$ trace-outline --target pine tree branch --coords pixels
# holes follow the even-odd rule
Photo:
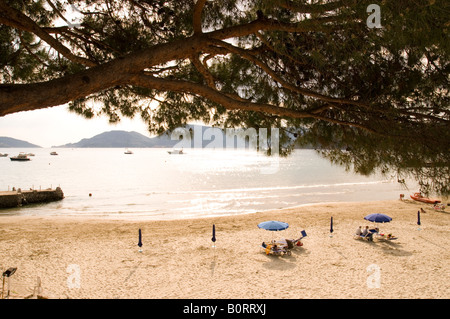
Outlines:
[[[202,12],[206,2],[206,0],[197,0],[194,6],[193,20],[193,24],[194,34],[198,34],[202,33]]]
[[[48,33],[27,16],[18,10],[7,5],[6,2],[2,0],[0,3],[1,15],[0,22],[6,25],[25,31],[30,32],[34,34],[40,38],[48,44],[54,49],[66,58],[74,62],[90,67],[97,65],[96,63],[88,59],[74,55],[71,50],[66,47]]]

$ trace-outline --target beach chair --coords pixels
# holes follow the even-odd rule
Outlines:
[[[369,233],[371,234],[366,235],[360,234],[354,234],[354,238],[356,239],[360,239],[369,241],[373,241],[373,234]]]
[[[284,241],[282,241],[276,242],[282,244],[288,247],[288,249],[292,249],[296,246],[303,246],[303,244],[300,240],[307,236],[306,232],[304,229],[302,232],[301,230],[301,235],[299,238],[295,239],[284,239]]]
[[[303,246],[303,242],[302,244],[301,239],[305,238],[307,235],[306,231],[304,230],[301,231],[301,235],[298,239],[292,240],[293,245],[302,246]]]
[[[371,236],[372,241],[374,238],[378,241],[384,241],[395,240],[398,238],[390,234],[388,234],[380,233],[378,228],[374,229],[369,229]]]
[[[286,239],[285,239],[287,247],[287,249],[292,249],[294,248],[294,244],[292,240]]]
[[[290,251],[296,247],[294,246],[303,246],[303,244],[300,240],[307,236],[306,232],[307,231],[303,230],[300,237],[296,239],[286,239],[277,241],[274,243],[284,248],[289,255],[290,253]]]

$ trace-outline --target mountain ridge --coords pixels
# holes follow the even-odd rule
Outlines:
[[[179,139],[175,138],[177,131],[164,133],[158,136],[152,137],[148,137],[134,131],[113,130],[98,134],[90,138],[85,138],[75,143],[69,143],[58,146],[51,146],[55,148],[138,148],[171,148],[185,144],[181,142],[183,134],[186,134],[186,131],[179,131]],[[224,130],[221,130],[223,135],[216,136],[220,139],[216,140],[214,135],[212,140],[210,139],[203,139],[203,134],[207,130],[212,128],[208,126],[198,125],[192,125],[188,124],[183,129],[188,129],[192,137],[190,144],[193,148],[195,141],[194,134],[200,132],[202,136],[201,141],[202,147],[206,147],[208,144],[221,146],[222,145],[226,145],[226,135]],[[249,144],[242,141],[242,137],[238,137],[240,144]],[[173,135],[175,139],[171,139]]]
[[[172,141],[170,138],[163,135],[151,138],[134,131],[113,130],[98,134],[90,138],[84,138],[77,142],[64,144],[59,146],[52,146],[55,148],[118,148],[122,147],[129,148],[138,148],[161,147],[171,147],[177,143],[177,140]]]
[[[185,147],[194,147],[195,143],[201,142],[202,148],[209,147],[216,147],[221,148],[230,143],[239,145],[238,148],[247,147],[249,142],[244,135],[238,135],[229,140],[225,130],[215,131],[206,131],[213,128],[212,127],[200,125],[186,125],[185,129],[190,131],[192,139],[188,146],[182,142],[182,135],[187,133],[187,131],[179,131],[179,137],[172,132],[167,132],[155,137],[148,137],[140,133],[134,131],[114,130],[103,132],[89,138],[84,138],[74,143],[69,143],[57,146],[52,146],[52,148],[166,148],[183,147],[179,145],[185,145]],[[29,147],[42,148],[40,146],[24,141],[6,137],[0,137],[0,148],[5,147]],[[294,148],[311,148],[307,146],[301,147],[297,146]],[[229,145],[230,148],[234,148],[234,145]],[[197,138],[200,132],[201,138]],[[215,135],[217,132],[219,135]]]
[[[114,130],[101,133],[89,138],[84,138],[75,143],[70,143],[58,146],[51,146],[55,148],[151,148],[198,147],[201,143],[201,148],[209,147],[210,148],[220,148],[225,147],[236,148],[249,147],[249,139],[247,139],[246,132],[237,130],[229,132],[225,130],[208,126],[188,124],[179,131],[167,132],[155,137],[148,137],[140,133],[133,131]],[[183,135],[191,133],[191,141],[182,142]],[[297,145],[293,148],[313,148],[309,145],[303,146]],[[231,143],[233,145],[226,145]],[[197,134],[200,134],[200,138]]]
[[[34,144],[31,143],[26,141],[13,138],[10,137],[0,136],[0,148],[42,148],[41,146]]]

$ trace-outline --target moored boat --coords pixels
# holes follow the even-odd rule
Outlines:
[[[53,151],[53,152],[50,153],[50,155],[58,155],[58,153]]]
[[[4,154],[0,153],[0,157],[6,157],[9,155],[6,153]]]
[[[410,195],[410,197],[414,200],[426,203],[433,204],[440,203],[441,201],[437,199],[433,199],[427,198],[422,196],[421,193],[414,193],[414,195]]]
[[[20,154],[14,157],[10,157],[10,160],[13,161],[29,161],[30,159],[26,154],[20,153]]]
[[[184,150],[171,150],[173,151],[168,151],[169,154],[184,154],[183,151]]]

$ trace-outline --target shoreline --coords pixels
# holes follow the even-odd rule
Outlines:
[[[132,220],[54,216],[0,216],[0,268],[17,267],[17,271],[11,279],[12,298],[22,298],[32,295],[38,276],[42,284],[42,296],[49,298],[89,298],[202,299],[216,298],[235,299],[361,298],[450,298],[450,272],[448,247],[450,243],[450,212],[436,212],[428,205],[406,200],[334,203],[317,204],[239,215],[173,220]],[[382,231],[394,234],[399,239],[391,242],[370,242],[354,239],[352,235],[358,226],[371,225],[362,217],[375,212],[387,214],[393,218],[392,223],[378,225]],[[274,238],[297,238],[302,230],[306,230],[307,236],[302,247],[293,249],[291,256],[267,256],[261,250],[260,243]],[[283,232],[270,232],[258,229],[257,224],[266,220],[279,220],[289,223],[290,227]],[[374,273],[372,267],[380,273],[381,287],[368,288],[369,280]],[[422,225],[418,231],[417,212],[422,206],[426,212],[421,217]],[[211,239],[212,224],[215,224],[217,240],[213,249]],[[142,253],[138,246],[138,229],[142,229]],[[332,237],[330,237],[330,216],[334,220]],[[279,284],[270,279],[274,277],[281,279]]]
[[[0,210],[0,219],[10,217],[37,219],[66,219],[76,221],[90,221],[112,221],[135,222],[177,222],[195,220],[223,218],[254,215],[268,213],[274,213],[299,209],[306,207],[311,207],[325,205],[338,205],[342,204],[347,205],[362,203],[370,203],[385,202],[390,200],[381,200],[375,201],[370,200],[366,201],[343,201],[321,202],[309,203],[274,209],[268,209],[259,211],[255,211],[243,213],[234,213],[213,215],[209,215],[178,217],[162,218],[160,217],[167,214],[162,212],[157,215],[144,215],[140,217],[134,215],[143,213],[129,212],[107,212],[95,214],[77,214],[67,215],[63,214],[59,215],[43,214],[35,214],[7,213],[3,215]]]
[[[363,200],[345,201],[315,202],[277,208],[251,211],[252,212],[242,212],[222,214],[216,214],[195,215],[189,214],[185,217],[181,217],[181,215],[172,217],[162,217],[168,214],[162,211],[157,214],[147,215],[147,212],[124,212],[120,211],[89,213],[82,213],[60,214],[38,213],[34,214],[15,212],[3,213],[0,209],[0,219],[8,217],[39,218],[45,218],[56,219],[60,218],[81,220],[92,220],[105,221],[109,220],[116,221],[144,222],[161,221],[182,221],[200,219],[211,219],[225,217],[245,216],[249,215],[287,211],[296,209],[300,209],[304,207],[310,207],[328,205],[338,205],[342,204],[349,205],[362,203],[398,201],[392,199],[388,200],[385,199],[381,200]],[[404,199],[403,202],[415,202],[410,199]],[[428,204],[416,202],[420,205],[426,206]],[[16,208],[20,210],[22,208]]]

